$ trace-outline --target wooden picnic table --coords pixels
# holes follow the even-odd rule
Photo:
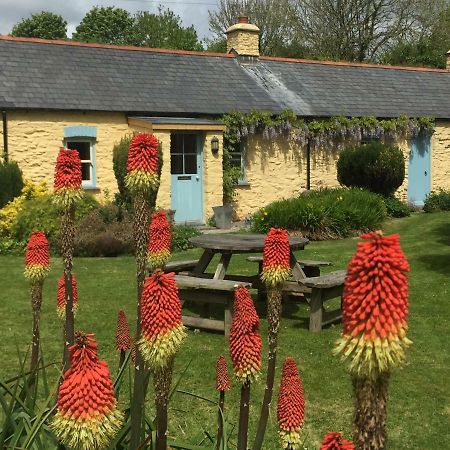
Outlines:
[[[209,265],[215,254],[220,254],[220,260],[213,276],[213,280],[223,280],[227,278],[239,281],[246,281],[255,282],[259,277],[252,277],[237,275],[233,275],[227,276],[226,272],[233,254],[254,253],[262,253],[264,248],[264,242],[267,235],[261,234],[205,234],[191,238],[190,242],[193,246],[204,249],[203,253],[195,266],[191,272],[193,276],[202,277]],[[298,280],[306,277],[293,252],[296,250],[303,250],[308,243],[308,239],[300,237],[289,237],[291,266],[294,279]]]

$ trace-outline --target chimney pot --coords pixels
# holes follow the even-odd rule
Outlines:
[[[238,21],[239,23],[243,23],[245,24],[249,23],[249,20],[247,16],[241,15],[243,16],[240,16]]]

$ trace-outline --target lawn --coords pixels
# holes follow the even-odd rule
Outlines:
[[[450,384],[448,380],[450,361],[448,334],[450,323],[449,281],[450,265],[450,213],[418,213],[409,218],[392,221],[386,224],[385,233],[400,233],[402,245],[411,264],[410,283],[410,338],[415,342],[408,353],[408,364],[401,370],[397,370],[392,374],[388,410],[389,449],[443,449],[450,440]],[[341,329],[340,325],[323,330],[319,335],[307,332],[307,308],[304,304],[288,303],[284,307],[279,349],[278,370],[285,356],[296,357],[303,380],[306,399],[306,435],[309,448],[318,448],[322,436],[329,430],[344,431],[348,436],[351,432],[352,406],[350,379],[339,359],[330,354]],[[114,348],[117,311],[122,307],[131,321],[135,313],[134,260],[129,257],[107,259],[76,258],[74,266],[78,280],[80,306],[75,328],[96,333],[101,356],[107,360],[113,373],[117,371],[118,357]],[[2,357],[0,379],[16,375],[18,363],[17,350],[25,353],[31,336],[31,317],[27,283],[23,277],[23,257],[0,257],[0,306],[1,328],[0,351]],[[190,362],[178,389],[213,399],[217,398],[214,386],[215,361],[220,354],[228,355],[227,341],[219,334],[189,331],[188,337],[176,360],[176,377]],[[204,437],[204,430],[214,434],[216,417],[213,405],[182,393],[176,393],[171,404],[169,430],[171,436],[197,445]],[[46,362],[57,361],[61,358],[62,329],[55,312],[56,284],[61,272],[61,261],[53,258],[51,274],[45,284],[42,318],[42,345]],[[303,258],[331,260],[335,263],[333,269],[344,268],[356,248],[356,238],[343,240],[311,243],[302,254]],[[264,384],[263,375],[252,391],[250,442],[253,438]],[[265,449],[279,449],[276,433],[275,401],[269,422]],[[237,417],[239,390],[236,384],[226,399],[230,422],[235,425]],[[256,267],[242,256],[232,260],[231,269],[237,273],[254,273]],[[198,250],[175,254],[173,259],[184,259],[198,256]],[[256,304],[262,320],[262,332],[265,337],[266,327],[264,305]],[[152,409],[153,396],[149,393],[148,408]],[[57,380],[57,369],[50,372]]]

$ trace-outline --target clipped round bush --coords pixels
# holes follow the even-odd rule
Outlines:
[[[20,195],[23,188],[24,184],[22,173],[17,163],[13,161],[8,162],[4,161],[0,157],[0,208],[2,208],[11,201],[15,198]]]
[[[317,240],[342,238],[366,231],[380,229],[387,216],[386,207],[381,196],[368,191],[356,188],[351,189],[339,188],[337,189],[325,189],[309,192],[310,195],[276,201],[259,210],[253,217],[252,230],[259,233],[266,233],[272,227],[284,228],[292,232],[299,232],[304,236],[310,239]]]
[[[399,147],[390,145],[377,141],[373,141],[369,143],[346,148],[341,153],[337,165],[337,176],[339,183],[347,187],[359,187],[386,196],[391,196],[402,185],[405,175],[405,164],[403,154]]]

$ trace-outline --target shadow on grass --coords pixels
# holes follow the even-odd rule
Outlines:
[[[422,265],[428,270],[436,272],[441,274],[448,275],[450,272],[450,253],[446,254],[431,254],[423,255],[417,259],[418,264]]]
[[[436,238],[436,242],[443,245],[450,246],[450,220],[449,222],[441,223],[437,226],[431,230],[430,235],[431,236]]]

